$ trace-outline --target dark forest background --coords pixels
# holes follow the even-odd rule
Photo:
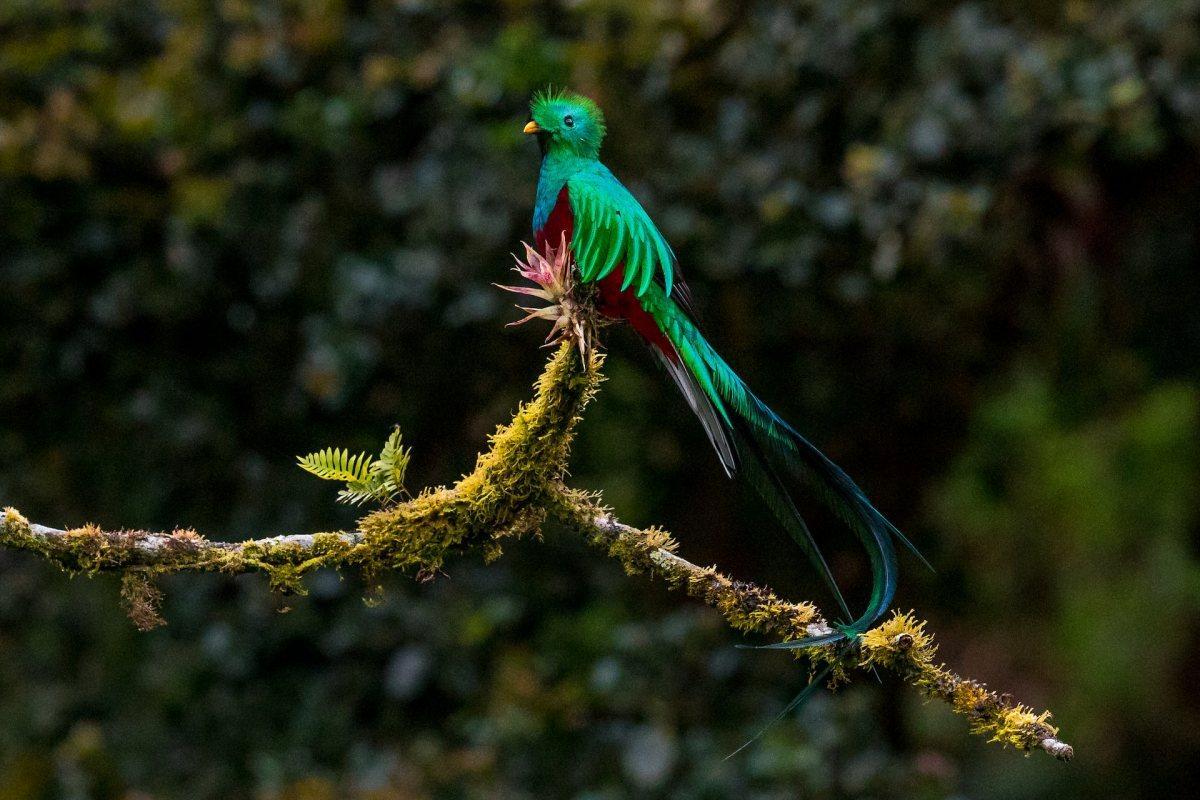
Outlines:
[[[732,761],[721,759],[774,716],[806,679],[787,655],[740,651],[715,615],[553,530],[489,566],[465,556],[427,586],[396,577],[372,607],[357,576],[316,575],[307,597],[276,599],[258,578],[185,577],[166,582],[168,627],[140,635],[120,612],[115,578],[70,579],[28,555],[0,552],[0,798],[258,798],[836,798],[1163,797],[1197,781],[1200,756],[1200,271],[1200,4],[1191,0],[940,2],[933,0],[438,2],[422,0],[5,0],[0,3],[0,500],[44,524],[196,529],[220,539],[353,526],[355,513],[294,465],[295,455],[331,444],[376,450],[394,423],[413,447],[412,486],[454,481],[541,371],[540,331],[503,328],[517,313],[496,288],[529,226],[538,150],[520,131],[530,93],[552,82],[590,93],[610,117],[605,160],[642,200],[674,245],[715,344],[771,404],[842,463],[931,558],[936,574],[906,557],[898,604],[928,616],[950,664],[1032,704],[1051,707],[1078,757],[1070,766],[1005,751],[967,734],[965,721],[887,679],[822,694]],[[668,526],[689,556],[829,605],[819,582],[750,494],[725,480],[697,425],[629,332],[612,331],[605,388],[587,415],[573,461],[574,484],[599,489],[626,521]],[[835,570],[856,598],[869,580],[859,549],[816,513]]]

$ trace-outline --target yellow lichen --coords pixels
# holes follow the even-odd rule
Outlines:
[[[931,666],[936,650],[932,637],[925,632],[926,623],[917,619],[912,611],[905,614],[896,612],[881,624],[865,632],[859,639],[861,654],[861,667],[883,666],[891,669],[915,669],[919,671]]]
[[[993,727],[988,731],[993,734],[990,741],[997,742],[1026,751],[1040,745],[1043,740],[1057,735],[1058,728],[1048,723],[1051,715],[1048,710],[1036,715],[1031,708],[1023,705],[1017,705],[1001,711]]]

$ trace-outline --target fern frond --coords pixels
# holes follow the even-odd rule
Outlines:
[[[403,448],[400,429],[397,425],[388,437],[378,459],[373,459],[365,452],[353,456],[347,449],[327,448],[297,459],[299,466],[319,478],[343,482],[347,485],[338,494],[337,501],[358,506],[372,501],[386,507],[395,502],[396,498],[404,492],[403,484],[412,449]]]
[[[371,466],[371,474],[379,476],[384,484],[388,486],[391,491],[397,492],[402,489],[411,454],[411,448],[404,448],[402,444],[402,436],[399,426],[395,426],[387,439],[378,459]]]
[[[382,492],[378,486],[369,486],[362,484],[349,484],[346,488],[339,491],[336,501],[355,506],[359,506],[371,501],[387,504],[393,497]]]
[[[347,449],[328,448],[298,458],[298,466],[321,479],[350,483],[368,481],[371,473],[371,457],[365,452],[352,456]]]

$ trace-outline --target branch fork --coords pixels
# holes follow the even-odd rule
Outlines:
[[[676,541],[660,527],[637,528],[618,521],[596,495],[571,488],[564,483],[571,443],[582,412],[602,381],[603,356],[582,337],[566,311],[554,323],[565,335],[537,383],[535,396],[490,438],[490,448],[479,456],[474,470],[450,487],[428,488],[412,498],[361,517],[356,530],[279,536],[235,542],[213,541],[193,532],[106,531],[91,525],[64,530],[32,523],[12,507],[0,513],[0,546],[31,552],[74,574],[118,573],[123,575],[122,599],[136,625],[149,629],[163,623],[158,607],[161,596],[153,581],[160,575],[181,572],[263,573],[276,591],[304,594],[303,576],[320,568],[360,570],[368,581],[388,569],[427,577],[437,575],[447,557],[476,549],[489,560],[500,556],[506,538],[534,535],[552,518],[618,560],[629,574],[646,574],[716,609],[732,628],[783,642],[829,631],[829,624],[814,603],[784,600],[768,588],[690,562],[678,554]],[[836,682],[867,669],[889,669],[927,698],[941,700],[968,720],[970,731],[1027,753],[1039,749],[1063,761],[1074,755],[1049,722],[1049,712],[1038,713],[935,661],[936,647],[924,624],[911,613],[894,615],[860,637],[856,647],[819,647],[797,654],[817,667],[828,665]],[[554,262],[543,258],[538,269]]]

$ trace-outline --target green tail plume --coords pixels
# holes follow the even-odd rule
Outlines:
[[[898,539],[921,559],[914,546],[872,504],[850,477],[762,401],[751,390],[710,345],[690,317],[657,286],[641,298],[644,308],[651,314],[676,351],[678,363],[672,373],[701,418],[709,417],[705,426],[719,453],[731,450],[730,439],[743,445],[737,451],[748,478],[787,530],[802,547],[833,592],[848,620],[851,616],[813,537],[774,466],[777,461],[788,474],[804,482],[858,537],[869,555],[873,579],[872,593],[865,611],[847,624],[837,624],[833,633],[767,646],[771,649],[798,649],[856,638],[886,613],[896,592],[898,569],[893,539]],[[710,408],[697,409],[699,394]],[[714,436],[715,421],[719,421],[721,430]],[[680,380],[685,369],[687,381]]]
[[[798,694],[766,725],[761,728],[756,734],[723,759],[729,760],[744,750],[760,738],[774,725],[790,712],[799,708],[821,687],[823,682],[829,675],[832,669],[828,666],[824,666],[818,673],[814,675],[804,689]]]

